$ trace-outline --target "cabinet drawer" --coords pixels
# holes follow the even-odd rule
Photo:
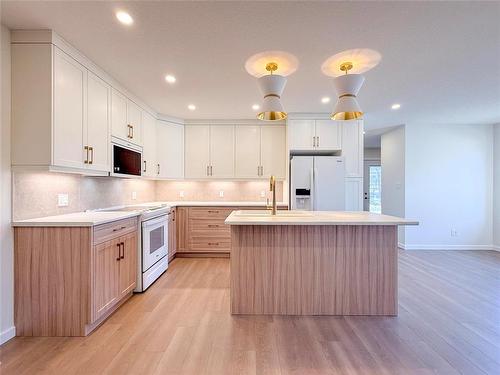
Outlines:
[[[217,237],[195,236],[190,237],[190,251],[211,252],[209,251],[218,252],[229,252],[231,248],[231,238],[226,236],[227,237]]]
[[[230,226],[225,224],[223,219],[206,220],[194,219],[189,220],[189,227],[190,231],[198,233],[202,233],[210,235],[210,233],[221,233],[225,234],[230,235]]]
[[[189,219],[216,219],[225,220],[234,209],[232,208],[228,208],[206,207],[191,207],[189,210]]]
[[[94,238],[93,243],[98,244],[112,239],[123,235],[130,232],[137,230],[137,217],[125,219],[104,224],[94,227]]]

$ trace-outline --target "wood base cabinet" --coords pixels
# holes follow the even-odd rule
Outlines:
[[[264,210],[265,206],[258,207],[258,206],[247,207],[235,206],[227,207],[209,206],[211,207],[176,207],[176,256],[182,257],[217,256],[228,257],[231,251],[231,235],[230,226],[225,224],[225,220],[233,210]],[[277,209],[287,209],[287,207],[282,206]]]
[[[16,335],[21,336],[86,336],[131,296],[136,283],[137,261],[137,218],[132,218],[92,227],[15,227],[15,315]]]

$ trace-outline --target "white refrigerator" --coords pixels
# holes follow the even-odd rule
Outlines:
[[[293,156],[290,163],[290,206],[292,210],[336,211],[340,211],[345,210],[345,163],[343,157],[329,156]]]

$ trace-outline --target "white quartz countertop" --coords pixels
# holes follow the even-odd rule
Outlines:
[[[222,207],[265,207],[267,202],[262,202],[254,201],[250,202],[246,201],[156,201],[136,205],[139,211],[91,211],[81,212],[52,216],[43,217],[31,219],[14,221],[11,226],[17,227],[26,226],[26,227],[39,226],[71,226],[75,227],[82,226],[93,226],[115,221],[130,217],[138,216],[141,214],[140,207],[147,205],[163,204],[171,207],[184,206],[204,206],[209,207],[213,206]],[[281,201],[276,204],[281,208],[289,204]]]
[[[183,206],[198,206],[203,207],[203,206],[234,207],[265,207],[267,202],[261,201],[160,201],[154,203],[160,203],[165,204],[172,207]],[[288,206],[288,202],[277,202],[277,206],[281,207]]]
[[[141,211],[111,212],[93,211],[91,212],[80,212],[54,216],[50,216],[39,218],[17,221],[16,221],[11,224],[15,227],[31,227],[36,226],[43,227],[47,226],[54,227],[63,226],[68,227],[75,227],[94,226],[140,215]]]
[[[418,221],[410,220],[398,217],[365,212],[335,211],[278,211],[276,216],[271,215],[269,211],[257,211],[244,210],[240,211],[234,211],[226,218],[225,223],[231,225],[418,225]]]

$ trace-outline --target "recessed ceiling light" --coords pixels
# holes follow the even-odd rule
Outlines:
[[[261,107],[257,104],[253,104],[255,105],[252,105],[252,109],[255,110],[259,110],[260,108]]]
[[[127,12],[123,11],[119,11],[116,13],[116,17],[122,24],[129,25],[133,24],[133,18]]]
[[[176,80],[175,76],[169,74],[165,76],[165,80],[169,83],[172,84],[176,82]]]
[[[323,97],[321,100],[321,102],[325,104],[330,102],[330,98],[328,97]]]
[[[391,107],[391,109],[396,110],[400,108],[402,106],[399,104],[393,104]]]
[[[189,110],[194,111],[196,108],[197,107],[193,104],[189,104],[188,107]]]

